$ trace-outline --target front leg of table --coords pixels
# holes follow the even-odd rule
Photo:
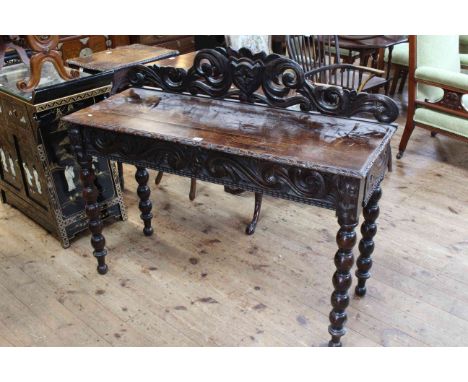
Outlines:
[[[107,274],[108,268],[105,259],[107,252],[105,245],[105,239],[102,234],[103,224],[100,217],[100,207],[97,201],[98,191],[95,185],[95,174],[92,165],[92,157],[86,154],[83,148],[81,133],[78,128],[73,127],[69,129],[70,140],[74,149],[81,168],[80,175],[83,189],[82,192],[85,203],[85,208],[86,214],[89,220],[88,226],[92,234],[91,243],[94,250],[93,254],[96,258],[98,263],[97,270],[99,274]]]
[[[329,347],[341,347],[341,337],[346,334],[345,324],[347,320],[347,316],[346,309],[349,305],[350,299],[348,292],[352,282],[352,276],[350,272],[354,262],[353,248],[356,242],[356,235],[355,228],[358,224],[357,212],[358,210],[358,204],[359,182],[351,180],[344,180],[338,184],[337,216],[340,227],[336,237],[336,241],[338,245],[338,250],[335,255],[334,260],[336,270],[332,278],[334,290],[331,296],[331,303],[333,308],[329,316],[330,321],[329,332],[332,338],[329,342]]]
[[[358,284],[355,289],[355,293],[359,296],[364,296],[366,293],[366,282],[370,277],[370,270],[372,266],[372,261],[371,256],[374,250],[374,243],[373,239],[377,232],[376,220],[379,215],[379,209],[378,202],[381,197],[382,193],[380,186],[379,185],[374,192],[368,203],[363,210],[363,214],[365,220],[361,226],[361,230],[362,238],[359,244],[360,255],[357,261],[357,268],[356,275],[358,279]]]
[[[144,223],[144,227],[143,232],[145,236],[150,236],[154,233],[151,223],[153,215],[151,212],[152,208],[152,203],[150,199],[149,199],[151,191],[148,185],[149,174],[145,167],[140,167],[138,166],[136,171],[135,178],[138,184],[137,193],[140,200],[139,204],[139,208],[141,212],[140,216]]]

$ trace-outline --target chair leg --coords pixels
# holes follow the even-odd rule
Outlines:
[[[397,159],[401,159],[402,158],[408,142],[411,135],[413,131],[415,126],[413,121],[407,120],[407,121],[399,146],[399,151],[397,155]]]
[[[161,181],[162,177],[164,173],[161,171],[159,171],[156,177],[155,182],[156,185],[159,185]]]
[[[400,78],[401,76],[400,84],[398,90],[399,93],[402,93],[405,85],[406,80],[408,76],[408,71],[404,69],[400,71]]]
[[[401,74],[401,72],[400,68],[395,66],[390,90],[389,94],[390,96],[394,96],[396,91],[397,84]]]
[[[191,185],[189,195],[190,202],[191,200],[192,202],[195,198],[196,194],[196,178],[191,178]]]
[[[260,193],[255,193],[255,205],[253,217],[251,222],[247,225],[246,230],[246,234],[248,235],[252,235],[255,231],[258,221],[260,213],[262,201],[262,194]]]

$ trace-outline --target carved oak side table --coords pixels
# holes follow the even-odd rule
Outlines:
[[[334,87],[315,86],[305,81],[304,73],[297,63],[279,55],[253,54],[245,49],[238,52],[221,49],[199,51],[190,70],[153,66],[139,66],[126,70],[126,78],[134,87],[66,117],[73,146],[82,170],[83,192],[92,237],[91,241],[98,264],[98,272],[104,274],[108,270],[105,258],[107,254],[94,184],[95,174],[90,160],[93,156],[135,164],[144,236],[153,235],[148,168],[290,200],[335,210],[339,226],[336,238],[338,249],[335,255],[329,332],[331,336],[330,346],[341,346],[341,338],[345,333],[346,309],[350,301],[348,291],[352,281],[351,271],[354,261],[353,248],[356,242],[356,228],[362,210],[364,216],[356,274],[358,281],[355,293],[363,297],[370,273],[381,191],[380,185],[386,171],[390,152],[390,140],[397,128],[391,124],[399,114],[395,102],[384,95],[359,93]],[[371,113],[380,123],[362,119],[339,118],[338,115],[349,117],[359,113]],[[293,106],[300,106],[300,110],[287,110]]]

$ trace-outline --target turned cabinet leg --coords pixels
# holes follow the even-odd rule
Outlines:
[[[137,193],[140,200],[139,204],[139,208],[141,212],[140,216],[144,223],[144,227],[143,232],[145,236],[151,236],[153,233],[153,229],[151,225],[151,222],[153,215],[151,212],[152,208],[152,204],[150,198],[150,189],[148,185],[147,185],[149,177],[147,170],[143,167],[137,167],[135,178],[138,184]]]
[[[164,173],[161,171],[159,171],[155,179],[155,184],[158,185],[160,184],[162,178]]]
[[[81,168],[80,175],[83,189],[82,190],[83,198],[85,202],[85,211],[88,218],[88,225],[91,232],[91,244],[94,250],[93,254],[96,258],[98,263],[97,270],[99,274],[106,274],[108,270],[105,259],[107,252],[105,245],[105,239],[102,234],[103,224],[100,215],[100,208],[97,201],[98,195],[98,190],[95,184],[95,174],[92,165],[92,160],[91,156],[85,154],[83,149],[80,130],[73,126],[69,130],[70,140],[72,144],[79,164]]]
[[[190,188],[189,197],[190,201],[193,201],[195,199],[196,193],[196,178],[191,178],[191,184]]]
[[[355,228],[358,222],[347,222],[338,217],[340,228],[337,234],[336,239],[339,248],[335,255],[334,261],[336,269],[332,279],[334,287],[334,291],[331,297],[331,303],[333,308],[329,316],[330,321],[329,330],[331,337],[329,342],[329,346],[334,347],[338,347],[342,346],[341,342],[341,338],[346,332],[345,324],[347,320],[347,315],[346,310],[350,300],[348,292],[352,282],[352,276],[350,272],[354,262],[354,256],[352,250],[356,242],[356,235]]]
[[[252,235],[255,231],[258,221],[261,209],[262,201],[262,196],[264,196],[260,193],[255,193],[255,204],[253,217],[251,222],[247,225],[246,230],[246,234],[248,235]]]
[[[362,238],[359,244],[359,250],[360,254],[357,260],[357,268],[356,275],[358,279],[358,284],[355,289],[355,293],[359,296],[364,296],[366,293],[366,282],[370,277],[370,270],[372,266],[372,260],[371,256],[374,250],[375,245],[373,239],[377,232],[377,228],[376,221],[379,215],[379,208],[378,203],[383,191],[378,187],[373,194],[363,211],[364,219],[365,219],[361,227]]]

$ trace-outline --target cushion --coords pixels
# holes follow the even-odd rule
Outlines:
[[[459,135],[463,136],[468,138],[468,119],[446,114],[441,112],[436,111],[421,107],[416,109],[413,120],[417,122],[444,130]]]
[[[427,66],[454,71],[455,72],[460,72],[459,43],[459,35],[421,35],[417,37],[417,67],[423,66]]]
[[[392,64],[396,64],[404,66],[408,66],[409,58],[409,43],[402,43],[394,46],[394,48],[392,52]],[[384,58],[385,62],[388,62],[388,56],[389,52],[388,49],[386,49]]]
[[[468,53],[466,54],[460,54],[460,62],[462,67],[468,67]]]
[[[447,70],[426,66],[421,66],[416,69],[415,74],[415,78],[434,82],[463,89],[468,92],[468,75],[459,72],[455,72]]]

